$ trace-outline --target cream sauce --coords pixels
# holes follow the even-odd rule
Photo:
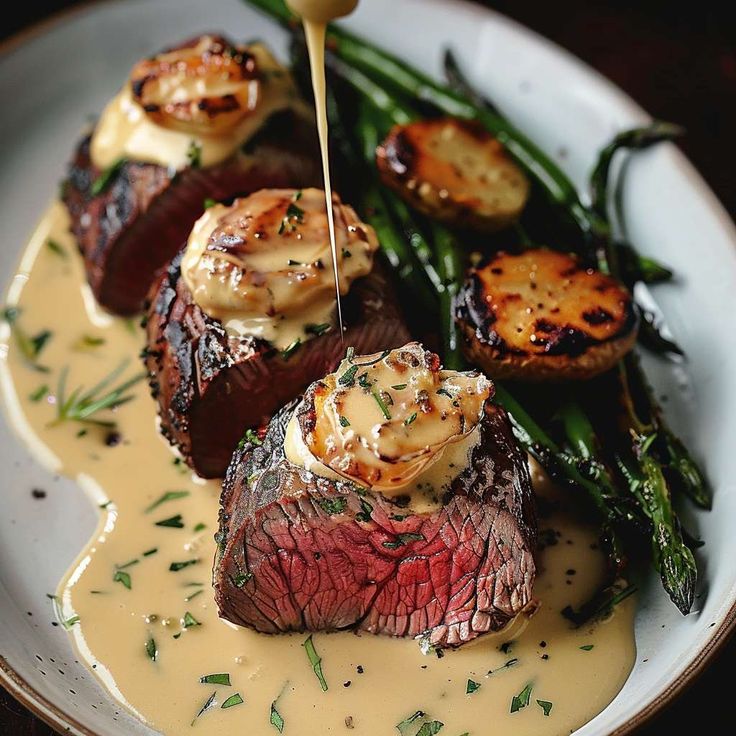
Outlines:
[[[54,333],[38,359],[51,370],[46,375],[29,368],[5,330],[0,348],[4,401],[14,425],[43,461],[79,482],[98,505],[110,501],[101,512],[100,525],[57,590],[64,618],[80,617],[69,629],[80,656],[116,697],[155,728],[168,735],[240,733],[263,736],[279,733],[269,721],[273,702],[283,722],[283,734],[396,734],[395,725],[420,709],[445,724],[439,736],[555,736],[572,731],[600,712],[620,689],[634,664],[633,597],[626,600],[608,620],[575,631],[558,612],[567,604],[581,605],[598,585],[604,573],[604,557],[594,546],[595,532],[571,514],[560,512],[541,520],[541,529],[556,529],[556,544],[541,551],[535,594],[542,603],[534,618],[440,658],[421,652],[416,642],[347,633],[313,635],[329,690],[323,692],[305,653],[305,634],[265,636],[220,622],[209,585],[219,490],[216,483],[198,480],[182,469],[156,431],[155,409],[143,382],[133,388],[134,399],[115,412],[122,441],[115,448],[104,445],[105,430],[92,427],[79,438],[80,424],[48,425],[56,415],[52,398],[28,399],[44,382],[54,388],[62,366],[69,366],[68,386],[90,385],[127,357],[131,375],[144,336],[119,319],[100,327],[90,320],[80,291],[83,275],[62,207],[56,205],[38,227],[7,298],[22,309],[19,323],[30,335],[47,328]],[[529,706],[510,714],[511,701],[531,683]],[[84,334],[106,339],[98,348],[74,350]],[[226,673],[231,685],[200,684],[200,677]],[[69,257],[63,259],[44,245],[49,236],[62,245]],[[188,493],[146,510],[168,490]],[[180,514],[183,528],[155,526]],[[117,571],[130,574],[130,589],[113,579]],[[538,491],[555,497],[556,491],[537,478]],[[170,571],[171,563],[198,560],[177,572]],[[147,655],[146,642],[155,640],[156,662]],[[195,717],[214,692],[212,708]],[[553,704],[547,717],[538,701]],[[467,695],[469,679],[481,687]]]
[[[179,170],[191,165],[194,155],[198,158],[199,165],[206,167],[220,163],[236,153],[263,125],[270,115],[281,110],[292,109],[303,115],[307,113],[306,106],[299,98],[289,72],[279,64],[266,47],[260,44],[252,44],[247,50],[254,55],[261,77],[245,83],[251,109],[235,125],[210,132],[195,129],[191,131],[166,126],[153,121],[133,96],[129,80],[105,109],[93,133],[91,144],[91,157],[97,167],[103,170],[115,165],[121,158],[157,164]],[[204,82],[197,88],[199,94],[214,92]]]
[[[332,274],[325,264],[332,258],[328,243],[324,196],[321,190],[310,188],[301,190],[263,189],[230,205],[216,204],[206,210],[191,232],[182,261],[182,276],[198,305],[210,316],[221,321],[230,334],[259,336],[282,350],[298,340],[302,342],[332,326],[335,303]],[[378,241],[373,229],[359,220],[354,210],[335,196],[332,207],[341,225],[337,240],[340,275],[339,289],[341,294],[347,294],[353,281],[370,273]]]
[[[293,12],[302,18],[310,61],[312,83],[314,95],[316,118],[323,170],[323,177],[328,217],[330,242],[333,256],[332,260],[337,301],[338,324],[343,335],[343,323],[339,287],[339,274],[334,217],[331,209],[332,193],[329,159],[329,148],[324,55],[327,25],[330,21],[351,13],[357,5],[357,0],[287,0],[287,4]]]

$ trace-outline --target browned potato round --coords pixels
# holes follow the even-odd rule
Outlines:
[[[533,381],[577,380],[590,378],[610,368],[633,347],[636,338],[637,322],[630,292],[616,280],[592,269],[586,269],[572,256],[545,249],[533,249],[518,255],[500,253],[481,266],[471,270],[458,298],[457,317],[465,338],[464,350],[468,358],[493,378],[510,378]]]
[[[524,174],[508,155],[500,142],[475,123],[452,118],[444,118],[394,126],[377,151],[377,165],[384,182],[415,208],[433,218],[455,226],[468,227],[487,232],[500,230],[516,220],[525,206],[529,192],[529,184]]]

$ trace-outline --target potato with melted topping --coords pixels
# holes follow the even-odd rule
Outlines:
[[[451,118],[416,121],[406,125],[395,125],[377,151],[377,165],[383,181],[415,208],[432,218],[454,226],[467,227],[486,232],[493,232],[504,228],[518,219],[529,197],[529,182],[524,174],[508,155],[500,142],[474,122]]]
[[[610,368],[633,347],[638,329],[631,294],[620,282],[593,269],[586,268],[573,256],[545,249],[532,249],[517,255],[500,253],[470,272],[457,301],[457,318],[465,338],[464,350],[468,358],[494,378],[511,378],[535,381],[579,380],[590,378]]]

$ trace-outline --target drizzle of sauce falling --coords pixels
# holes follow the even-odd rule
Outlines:
[[[347,15],[353,11],[357,5],[358,0],[287,0],[287,4],[293,12],[302,18],[310,61],[318,133],[321,152],[325,196],[336,293],[337,313],[341,339],[344,333],[341,304],[334,216],[332,208],[332,192],[329,162],[328,137],[328,126],[326,110],[326,90],[324,55],[327,24],[332,20]]]

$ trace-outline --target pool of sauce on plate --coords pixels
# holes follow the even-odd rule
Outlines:
[[[396,725],[420,710],[443,725],[440,736],[556,736],[573,731],[605,708],[625,682],[634,662],[633,598],[625,600],[608,620],[575,630],[559,613],[564,606],[582,604],[604,575],[604,561],[591,528],[563,511],[540,519],[540,529],[556,542],[541,551],[535,593],[541,604],[535,616],[496,635],[487,636],[458,651],[422,654],[417,642],[348,633],[312,635],[328,689],[323,691],[304,649],[305,633],[269,637],[219,621],[210,585],[218,506],[218,483],[195,479],[156,432],[155,406],[143,381],[133,389],[134,399],[114,412],[118,432],[68,422],[49,427],[57,413],[52,399],[62,367],[68,366],[67,392],[79,385],[90,386],[124,360],[130,361],[124,377],[139,371],[143,333],[129,322],[94,312],[85,293],[82,265],[68,231],[64,208],[54,203],[33,236],[6,299],[21,310],[18,324],[30,335],[46,328],[54,333],[37,359],[50,370],[42,374],[26,364],[8,332],[0,333],[0,365],[5,407],[17,430],[47,466],[73,478],[100,509],[99,526],[57,588],[60,608],[80,656],[116,698],[156,729],[170,735],[240,733],[251,735],[286,734],[396,734]],[[512,699],[531,685],[528,704],[512,713]],[[556,499],[556,490],[538,479],[537,491]],[[415,736],[422,721],[418,718],[404,732]],[[84,335],[105,341],[92,348],[84,343]],[[52,395],[31,400],[46,383]],[[152,505],[173,490],[176,494],[152,509]],[[47,247],[49,237],[64,251]]]

